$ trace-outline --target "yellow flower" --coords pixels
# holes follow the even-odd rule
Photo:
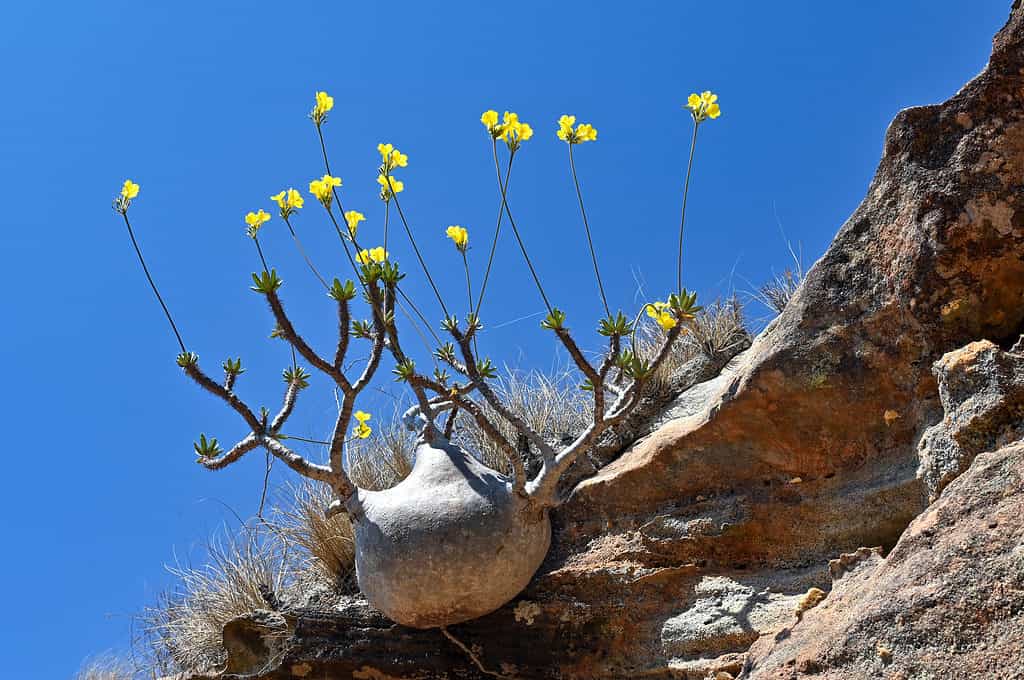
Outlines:
[[[356,256],[356,260],[360,263],[366,265],[372,263],[383,263],[389,256],[389,252],[385,251],[383,247],[379,246],[368,250],[366,249],[361,250]]]
[[[576,134],[580,142],[592,141],[596,141],[597,137],[597,130],[590,124],[582,124],[577,127]]]
[[[281,217],[285,219],[294,211],[302,208],[304,204],[304,200],[299,192],[293,188],[289,188],[271,196],[271,200],[275,201],[280,209]]]
[[[250,237],[255,239],[261,226],[272,218],[271,216],[262,209],[257,212],[250,212],[246,214],[244,219],[247,226],[247,235]]]
[[[498,124],[498,113],[493,110],[486,110],[481,116],[480,121],[485,127],[492,138],[496,139],[502,137],[503,133],[503,126]]]
[[[319,90],[315,95],[315,104],[310,116],[316,125],[319,125],[326,120],[327,114],[333,107],[334,103],[334,99],[325,92]]]
[[[353,239],[356,235],[359,222],[365,221],[365,216],[361,213],[355,210],[351,210],[344,213],[344,215],[350,235]]]
[[[530,125],[519,121],[518,114],[506,111],[503,115],[503,123],[499,137],[505,141],[510,150],[514,151],[518,149],[522,142],[528,140],[532,137],[533,131]]]
[[[468,230],[463,227],[456,225],[451,225],[446,230],[447,237],[451,239],[459,251],[464,252],[468,245]]]
[[[132,200],[139,194],[139,185],[133,182],[129,179],[125,179],[119,194],[115,198],[113,204],[114,210],[125,216]]]
[[[718,118],[721,113],[719,104],[717,102],[718,96],[709,91],[705,91],[700,94],[694,93],[689,95],[685,108],[689,109],[695,122],[699,123],[709,118],[714,119]]]
[[[380,196],[382,200],[389,201],[394,194],[401,193],[404,189],[404,182],[383,174],[378,174],[377,182],[381,187],[381,191]]]
[[[365,423],[373,417],[371,415],[360,410],[353,414],[358,423],[353,430],[353,435],[362,439],[368,438],[372,434],[372,429]]]
[[[575,116],[564,115],[559,118],[559,128],[556,134],[558,138],[570,144],[576,144],[589,141],[595,141],[597,137],[597,130],[590,124],[579,124],[574,131],[573,126],[576,120]]]
[[[126,179],[121,190],[120,195],[123,199],[130,200],[136,198],[139,192],[139,185],[133,182],[129,179]]]
[[[575,123],[575,116],[563,115],[558,120],[559,129],[557,133],[558,138],[564,141],[568,142],[573,135],[573,127]]]
[[[342,185],[342,180],[337,177],[333,177],[326,173],[321,179],[311,181],[309,185],[309,190],[325,207],[329,208],[333,198],[333,189]]]
[[[677,319],[669,312],[668,303],[657,301],[646,305],[646,314],[653,319],[663,330],[668,331],[677,325]]]
[[[386,144],[380,143],[377,147],[378,151],[381,155],[382,159],[382,167],[386,169],[385,171],[389,172],[397,167],[405,167],[409,164],[407,155],[400,152],[390,143]]]

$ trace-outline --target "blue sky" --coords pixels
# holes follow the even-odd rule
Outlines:
[[[7,3],[0,31],[0,59],[7,65],[0,117],[0,182],[6,193],[0,240],[5,266],[2,412],[7,416],[7,473],[0,514],[4,536],[0,575],[12,621],[0,639],[6,672],[17,678],[68,678],[88,654],[127,647],[131,616],[172,582],[163,565],[176,559],[201,562],[204,540],[233,518],[225,506],[249,516],[258,502],[262,455],[215,474],[195,466],[190,444],[201,431],[229,441],[244,434],[236,417],[188,383],[174,364],[175,345],[109,202],[126,176],[143,185],[131,213],[148,260],[188,343],[213,371],[225,356],[242,356],[248,368],[238,388],[253,403],[277,404],[286,352],[266,337],[272,324],[261,300],[246,287],[257,262],[241,218],[286,185],[302,188],[322,171],[308,111],[316,88],[331,91],[337,102],[326,129],[336,173],[343,177],[346,206],[367,213],[366,235],[379,228],[383,208],[375,195],[376,143],[391,141],[409,155],[403,205],[443,291],[462,301],[462,266],[442,234],[448,223],[470,228],[472,265],[478,277],[498,205],[488,140],[477,118],[487,108],[516,110],[536,131],[517,159],[509,199],[548,292],[589,347],[600,310],[562,143],[553,136],[559,114],[573,113],[599,128],[599,141],[578,148],[577,161],[611,305],[636,310],[638,280],[649,297],[664,296],[675,282],[674,246],[690,121],[680,106],[690,91],[710,88],[720,94],[723,116],[701,128],[687,224],[685,283],[706,298],[750,290],[790,262],[779,224],[810,265],[862,197],[879,157],[884,130],[898,109],[944,100],[981,69],[1011,4],[1004,0],[846,3],[516,3],[513,8],[475,3],[203,3]],[[542,306],[511,240],[503,240],[483,313],[486,351],[500,364],[545,368],[564,361],[538,323]],[[287,280],[283,295],[299,325],[323,348],[331,343],[332,310],[275,219],[264,228],[267,255]],[[295,224],[324,271],[343,272],[334,235],[315,204]],[[322,386],[301,403],[293,433],[320,436],[330,425],[332,400]],[[392,250],[410,273],[407,288],[431,317],[438,314],[402,240]],[[380,393],[362,406],[383,416],[392,407]]]

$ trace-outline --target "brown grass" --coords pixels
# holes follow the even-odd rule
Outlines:
[[[693,320],[691,330],[677,340],[668,357],[655,376],[651,388],[656,391],[670,390],[679,371],[686,363],[701,355],[712,356],[733,350],[749,340],[750,336],[745,326],[743,305],[735,295],[725,300],[718,300],[706,306]],[[638,352],[644,357],[651,360],[661,345],[664,331],[645,317],[637,336]]]
[[[762,303],[777,314],[782,312],[797,289],[803,278],[803,271],[799,267],[795,270],[787,269],[781,274],[776,275],[758,289],[756,296]]]
[[[211,542],[207,547],[208,563],[201,567],[177,566],[170,569],[179,581],[178,589],[164,595],[156,605],[146,610],[142,617],[149,643],[148,653],[154,667],[206,670],[222,665],[226,659],[222,641],[222,628],[229,620],[257,609],[269,608],[263,590],[268,589],[282,602],[297,601],[301,594],[295,574],[299,571],[287,545],[271,536],[266,540],[260,540],[252,529],[245,528],[240,534]]]
[[[356,588],[353,571],[354,557],[353,527],[347,515],[341,514],[328,518],[323,511],[333,498],[330,489],[324,485],[308,479],[296,484],[284,486],[283,501],[275,507],[272,517],[275,538],[296,551],[295,558],[301,573],[298,577],[301,582],[324,582],[341,592],[354,592]]]
[[[75,676],[75,680],[131,680],[136,677],[131,665],[125,660],[112,656],[102,656],[85,662]]]
[[[520,371],[508,370],[505,375],[492,382],[492,386],[504,405],[548,441],[554,444],[571,440],[586,427],[591,416],[592,400],[589,393],[582,391],[573,373],[563,371],[551,376],[535,371]],[[473,419],[462,413],[457,421],[456,440],[488,466],[510,475],[511,469],[504,452],[480,430]],[[517,433],[514,427],[485,404],[484,411],[502,434],[513,443],[517,443]]]

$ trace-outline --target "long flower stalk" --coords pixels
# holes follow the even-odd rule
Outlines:
[[[607,316],[611,316],[610,309],[608,304],[599,270],[595,249],[587,215],[574,161],[574,156],[573,152],[574,144],[568,144],[570,166],[580,209],[584,225],[600,296]]]
[[[494,160],[495,166],[498,176],[498,183],[501,194],[502,206],[508,218],[517,242],[531,274],[549,314],[552,313],[553,309],[539,279],[539,277],[528,254],[507,202],[507,192],[501,181],[500,169],[495,142],[494,149]],[[511,155],[514,155],[515,151],[511,151]]]
[[[170,325],[181,350],[183,354],[187,352],[185,345],[167,306],[158,290],[146,264],[140,248],[135,237],[134,232],[127,214],[127,209],[120,211],[126,225],[130,238],[147,280],[157,299]]]
[[[491,271],[494,258],[496,251],[504,215],[504,205],[502,202],[499,207],[495,230],[490,249],[487,264],[475,308],[473,311],[478,317]],[[500,165],[497,169],[497,173],[502,195],[506,194],[508,187],[514,154],[510,154],[504,180],[501,179]],[[496,163],[497,162],[496,139],[492,140],[494,147],[493,151]]]
[[[682,293],[682,282],[683,242],[686,210],[688,195],[688,191],[691,177],[697,134],[699,123],[695,121],[693,129],[686,175],[685,179],[680,222],[678,246],[677,273],[677,292]]]

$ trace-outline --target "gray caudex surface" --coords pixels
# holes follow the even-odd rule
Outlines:
[[[439,437],[429,442],[420,440],[412,473],[398,485],[383,491],[358,490],[346,505],[355,522],[356,568],[359,587],[370,603],[394,621],[414,628],[429,628],[458,623],[488,614],[512,599],[527,585],[545,557],[550,544],[551,529],[546,508],[513,489],[512,481],[473,458],[459,447]]]

